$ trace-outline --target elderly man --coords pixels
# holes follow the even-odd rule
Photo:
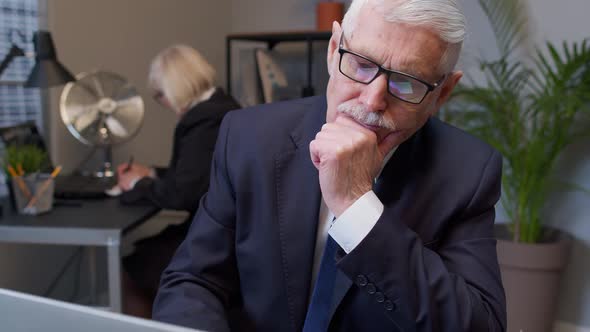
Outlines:
[[[493,233],[494,207],[500,195],[501,156],[488,145],[432,117],[448,97],[463,74],[454,70],[464,35],[464,18],[455,0],[353,0],[341,27],[335,22],[326,57],[330,76],[326,97],[317,97],[257,107],[227,115],[222,125],[214,156],[209,193],[204,197],[188,235],[164,273],[154,308],[155,319],[213,331],[500,331],[506,326],[505,300],[498,266]]]

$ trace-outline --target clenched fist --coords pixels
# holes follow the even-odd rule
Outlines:
[[[310,153],[313,164],[318,169],[320,186],[323,198],[330,211],[338,217],[359,198],[372,189],[372,184],[382,165],[385,156],[393,147],[387,137],[382,142],[378,142],[377,136],[374,131],[362,125],[345,115],[339,115],[334,122],[324,124],[321,130],[310,144]]]

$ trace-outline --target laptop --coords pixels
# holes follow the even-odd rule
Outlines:
[[[45,332],[49,331],[70,332],[77,332],[81,331],[90,332],[123,331],[128,332],[200,332],[197,330],[124,315],[94,308],[41,297],[20,292],[0,288],[0,319],[2,331],[19,332]]]
[[[98,199],[107,197],[105,191],[113,187],[116,183],[115,177],[106,178],[94,177],[96,176],[77,173],[67,175],[60,175],[56,177],[55,182],[54,197],[64,199]],[[42,136],[39,132],[35,123],[32,121],[9,127],[0,128],[0,138],[4,146],[29,144],[34,145],[44,151],[49,155],[46,145]],[[49,159],[49,164],[46,171],[50,172],[55,167]]]

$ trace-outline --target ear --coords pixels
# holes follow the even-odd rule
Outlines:
[[[460,71],[454,71],[449,74],[449,77],[445,81],[445,82],[441,88],[440,94],[436,102],[436,110],[440,109],[440,108],[450,97],[453,90],[462,77],[464,72]]]
[[[339,45],[340,37],[342,33],[342,28],[338,22],[334,21],[332,27],[332,33],[331,37],[329,41],[327,53],[327,62],[328,72],[331,77],[332,73],[334,67],[332,63],[338,60],[337,54]]]

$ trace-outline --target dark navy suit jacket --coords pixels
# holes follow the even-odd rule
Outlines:
[[[301,331],[309,301],[318,215],[321,197],[317,171],[310,160],[309,144],[326,120],[326,97],[314,97],[295,101],[261,106],[229,113],[223,121],[214,155],[209,192],[203,198],[188,235],[163,275],[154,307],[154,317],[161,321],[214,331]],[[330,331],[504,331],[506,325],[505,300],[496,254],[496,242],[493,235],[494,207],[500,195],[501,156],[486,144],[436,119],[430,119],[425,126],[398,148],[382,173],[377,194],[386,208],[373,229],[349,255],[341,251],[337,255],[338,274],[331,313]]]

